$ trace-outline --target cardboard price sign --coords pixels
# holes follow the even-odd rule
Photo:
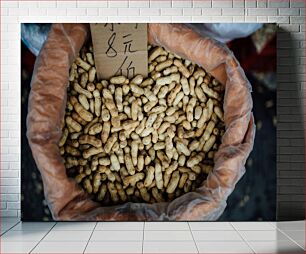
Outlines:
[[[130,23],[126,24],[104,23],[98,23],[94,24],[90,24],[93,46],[98,79],[108,79],[114,76],[123,75],[130,78],[138,74],[140,74],[146,77],[148,73],[147,30],[147,24],[140,24]]]

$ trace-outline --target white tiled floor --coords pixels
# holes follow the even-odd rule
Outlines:
[[[93,241],[97,242],[104,241],[110,242],[110,241],[114,242],[127,241],[132,241],[141,242],[143,239],[143,231],[133,231],[123,230],[121,231],[94,231],[90,240]]]
[[[221,244],[217,244],[219,243],[215,241],[209,242],[204,241],[202,242],[197,242],[197,245],[200,253],[253,253],[253,252],[248,245],[248,244],[242,241],[224,242]]]
[[[194,242],[192,241],[167,241],[163,242],[155,241],[153,242],[145,241],[143,245],[143,253],[193,253],[198,253],[197,248]]]
[[[96,253],[94,254],[101,253],[142,253],[142,245],[143,245],[142,241],[136,242],[123,241],[113,242],[94,242],[90,241],[85,250],[84,253]]]
[[[173,231],[175,230],[170,231],[164,230],[160,231],[156,230],[157,231],[144,231],[144,241],[160,241],[158,242],[165,241],[193,241],[192,235],[190,231]]]
[[[1,248],[0,253],[305,253],[305,221],[287,222],[182,222],[86,222],[62,222],[56,223],[50,222],[46,223],[42,222],[21,222],[17,219],[7,218],[1,218]]]
[[[242,241],[242,239],[240,235],[235,231],[223,231],[219,230],[221,231],[192,231],[195,241],[218,241],[222,242],[235,241]]]
[[[44,237],[43,241],[54,242],[66,242],[64,241],[73,242],[87,242],[89,239],[92,233],[92,231],[76,231],[78,230],[70,231],[54,231],[52,230]]]

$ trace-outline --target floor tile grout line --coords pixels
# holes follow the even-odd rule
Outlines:
[[[33,251],[39,244],[51,231],[55,226],[57,223],[56,221],[55,223],[48,231],[37,243],[31,250],[31,251],[28,252],[30,253],[34,252]]]
[[[288,235],[284,232],[286,231],[282,231],[281,229],[277,228],[277,230],[284,234],[287,238],[300,247],[304,250],[306,249],[302,246],[292,238]]]
[[[279,227],[276,225],[276,229],[278,229],[282,231],[284,230],[287,231],[304,231],[305,233],[305,228],[299,229],[293,229],[291,228],[287,229],[283,229]]]
[[[261,228],[257,229],[244,229],[234,228],[236,227],[232,224],[237,222],[229,222],[232,226],[234,229],[234,230],[243,231],[276,231],[274,230],[278,228],[272,224],[271,224],[273,228],[269,229],[259,229]],[[258,221],[258,223],[261,223],[261,221]],[[248,223],[247,221],[246,223]],[[270,225],[270,222],[269,223]]]
[[[119,229],[113,230],[110,229],[106,230],[94,230],[97,231],[118,231],[122,232],[129,231],[141,231],[144,229],[133,229],[125,230]],[[157,229],[153,230],[144,230],[147,231],[174,231],[172,232],[181,231],[189,231],[189,228],[188,230],[184,229],[184,230],[179,229],[178,231],[178,229],[174,230],[170,230],[166,229],[160,230]],[[219,230],[207,230],[210,231],[221,231]],[[60,231],[70,231],[68,230],[57,230]],[[206,231],[204,230],[193,230],[196,231]],[[82,231],[89,231],[87,230],[79,230]],[[228,231],[230,231],[229,229]],[[231,231],[233,231],[232,229]]]
[[[305,230],[303,229],[289,229],[275,228],[278,229],[281,231],[288,232],[305,232]]]
[[[229,222],[229,223],[234,230],[236,231],[236,229],[232,223],[233,222]]]
[[[13,229],[16,225],[17,225],[22,221],[18,221],[18,222],[15,223],[17,224],[13,224],[10,228],[3,232],[0,236],[1,236]]]
[[[143,232],[142,245],[142,252],[141,253],[143,254],[144,246],[144,241],[145,227],[145,222],[143,222]]]
[[[158,239],[154,240],[147,240],[143,242],[193,242],[193,240],[179,240],[169,239],[163,240]],[[141,242],[141,240],[134,239],[130,240],[121,239],[119,240],[95,240],[90,242],[112,242],[114,243],[119,241],[124,242]],[[196,242],[221,242],[218,240],[199,240]],[[240,242],[243,240],[225,240],[223,242]],[[65,242],[63,241],[47,241],[50,242]],[[74,241],[69,241],[72,242],[79,242],[76,240]],[[270,241],[264,241],[267,242],[272,242]],[[83,242],[85,242],[84,240]]]
[[[97,228],[98,223],[97,221],[94,227],[88,240],[84,249],[83,254],[84,254],[86,250],[92,236],[95,231],[96,226]]]
[[[197,253],[201,253],[199,251],[198,245],[197,247],[197,243],[194,238],[193,233],[190,226],[189,222],[187,222],[189,229],[190,232],[192,236],[192,238],[197,250]]]
[[[244,242],[246,243],[249,248],[254,252],[252,253],[256,253],[256,252],[246,239],[244,239],[244,237],[240,234],[239,230],[236,229],[232,223],[233,222],[229,222],[230,224],[239,235],[243,241]]]
[[[274,221],[269,221],[270,226],[271,224],[276,230],[277,228],[277,222],[276,220],[274,225],[273,222]]]

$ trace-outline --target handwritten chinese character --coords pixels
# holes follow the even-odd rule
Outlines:
[[[130,34],[126,34],[128,35],[124,35],[123,38],[128,40],[123,42],[123,43],[125,47],[124,52],[125,55],[127,52],[130,53],[136,52],[136,50],[132,50],[131,47],[133,40],[129,40],[128,37],[132,35]]]
[[[128,56],[126,56],[123,61],[121,65],[116,72],[116,75],[126,75],[128,77],[135,76],[135,67],[133,65],[133,61],[128,60]]]
[[[115,25],[114,23],[106,23],[105,22],[104,27],[110,26],[110,31],[112,31],[113,33]],[[120,25],[120,23],[116,24],[119,25]]]
[[[117,52],[113,47],[114,41],[116,37],[116,33],[114,32],[108,40],[108,46],[109,46],[106,52],[104,53],[109,57],[115,57],[117,56]]]

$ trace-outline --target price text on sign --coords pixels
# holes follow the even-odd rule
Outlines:
[[[98,79],[108,79],[114,76],[123,75],[130,78],[138,74],[141,74],[146,77],[148,73],[147,64],[148,59],[147,44],[147,24],[127,23],[129,24],[105,23],[90,24],[94,50],[94,54],[97,71]]]

